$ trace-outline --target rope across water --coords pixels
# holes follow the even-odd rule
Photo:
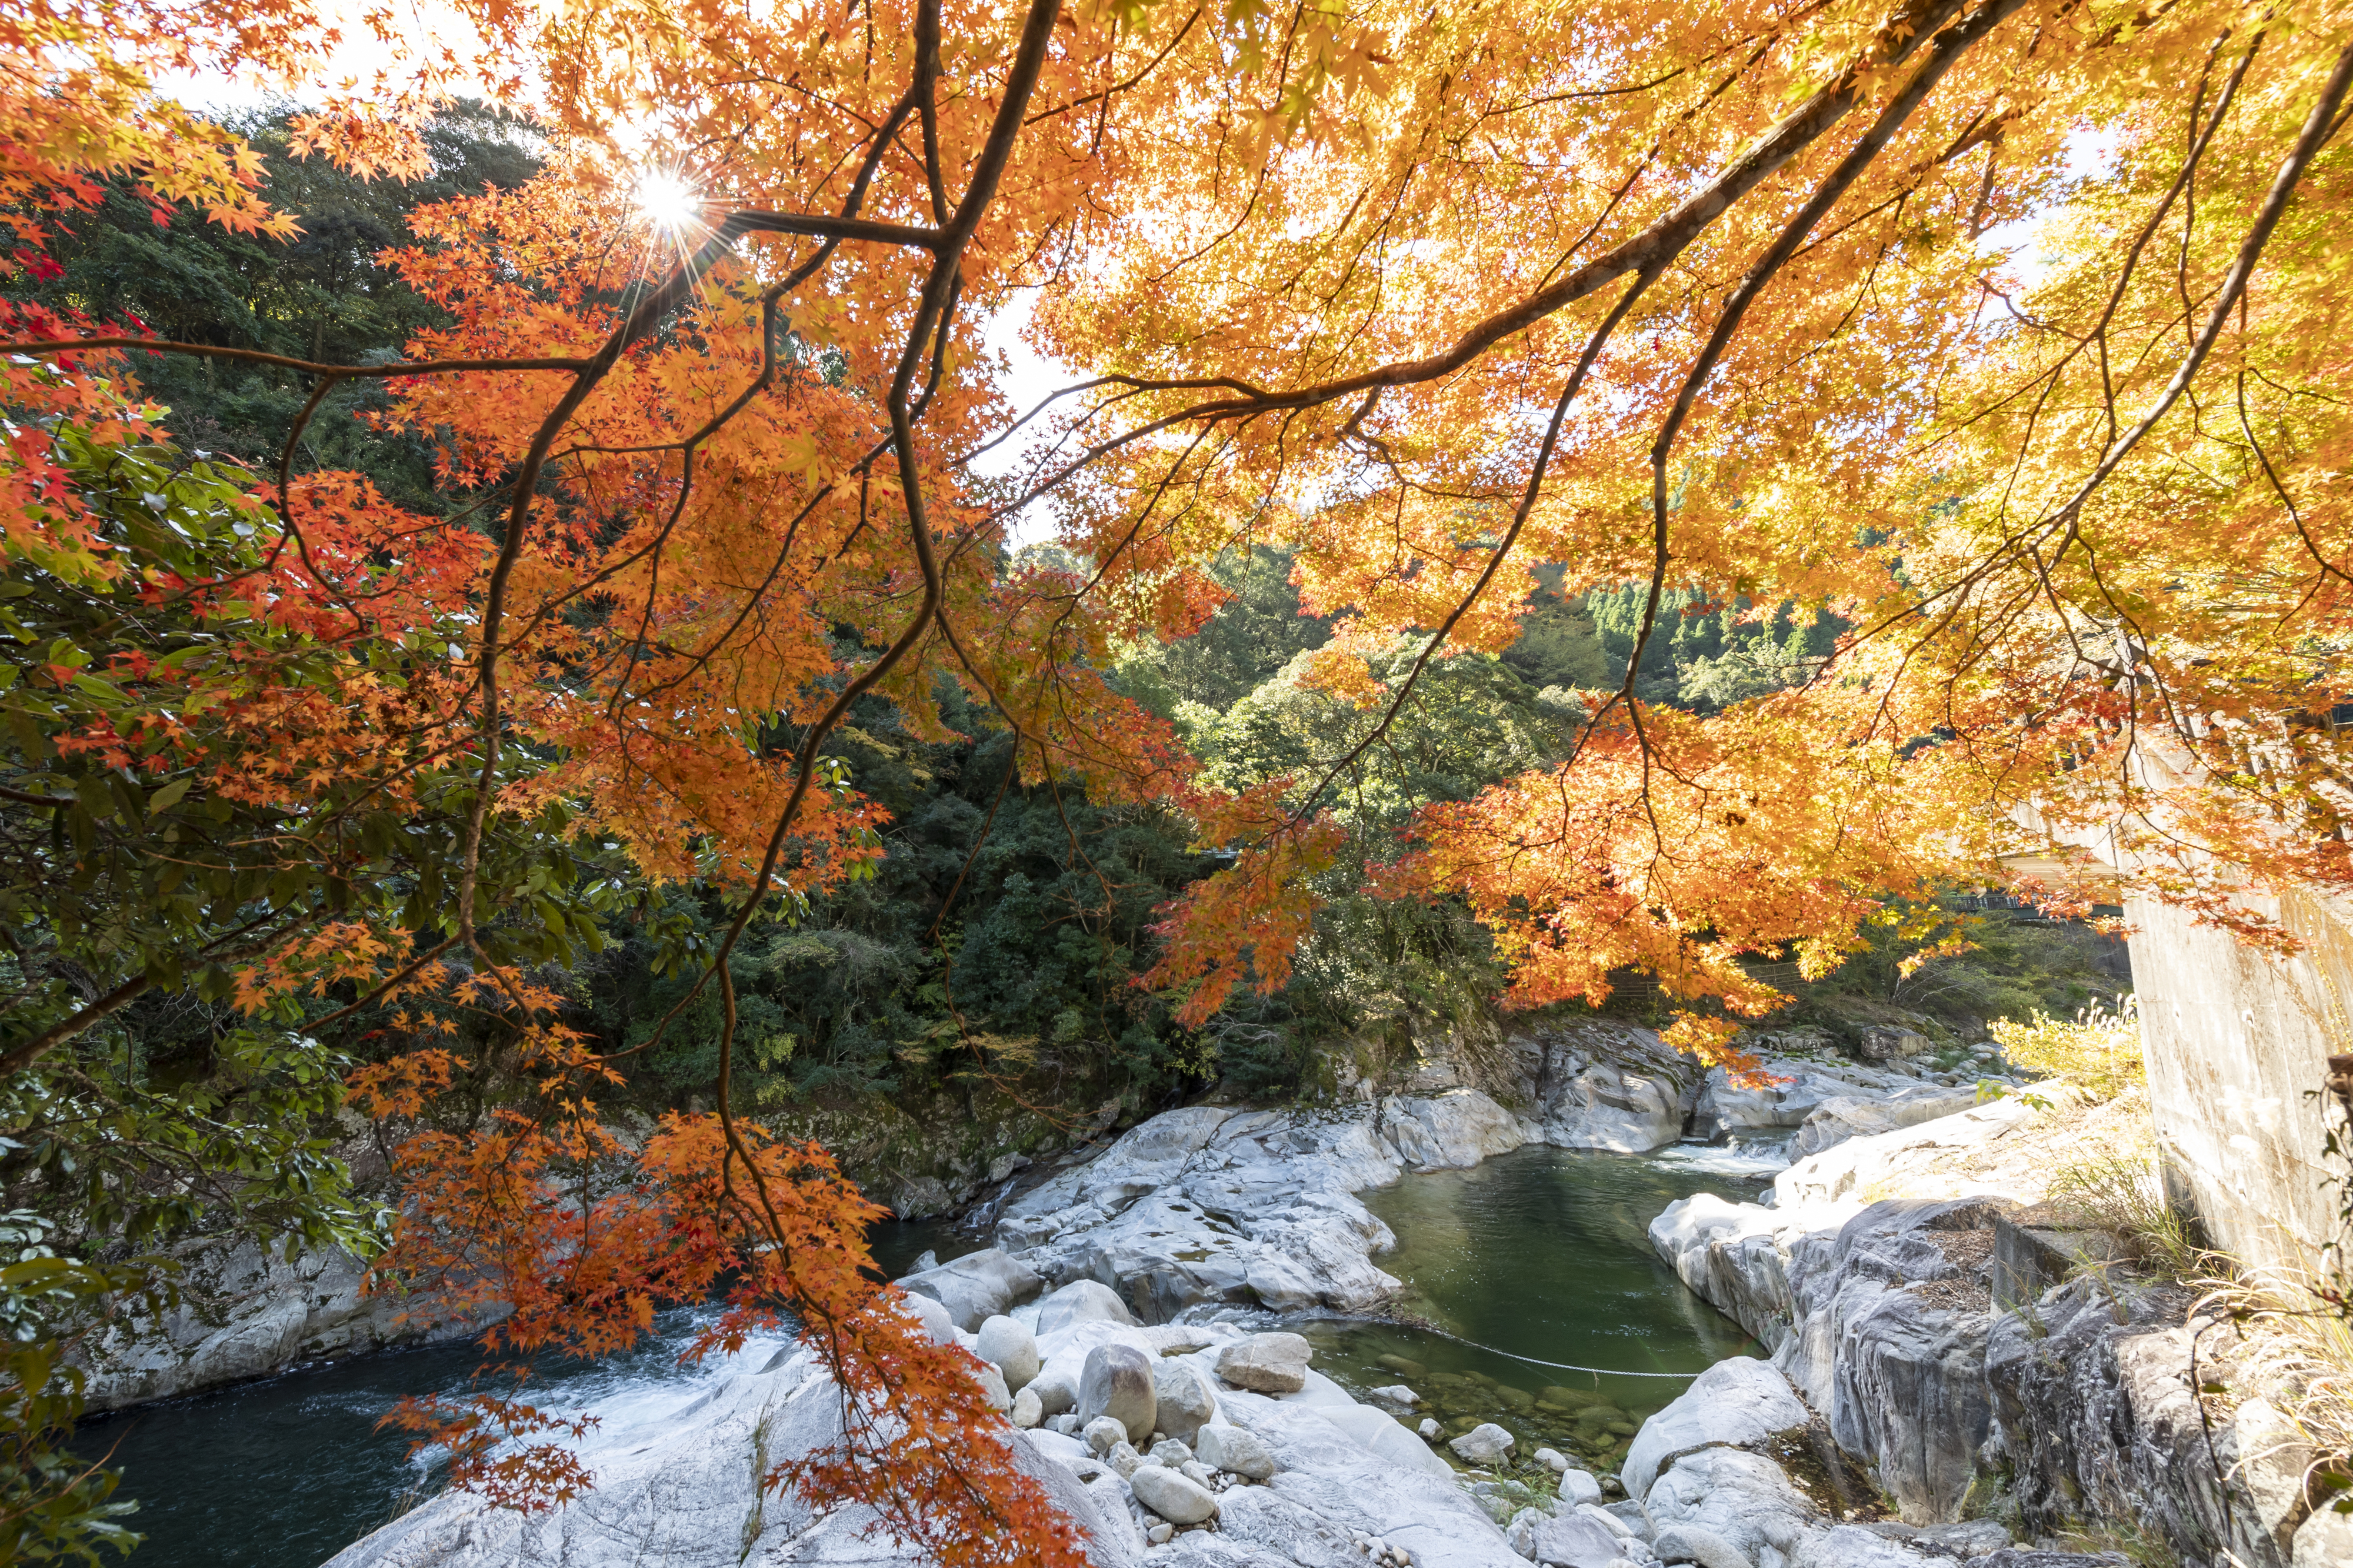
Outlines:
[[[1689,1380],[1696,1378],[1700,1373],[1623,1371],[1554,1362],[1527,1356],[1476,1342],[1422,1321],[1419,1326],[1428,1331],[1459,1343],[1529,1364],[1549,1368],[1581,1372],[1601,1376]]]

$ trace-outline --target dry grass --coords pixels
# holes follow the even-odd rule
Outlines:
[[[2068,1226],[2100,1230],[2116,1238],[2128,1260],[2177,1281],[2189,1282],[2209,1270],[2209,1257],[2182,1216],[2168,1205],[2152,1135],[2144,1142],[2099,1149],[2062,1167],[2052,1179],[2044,1202]]]

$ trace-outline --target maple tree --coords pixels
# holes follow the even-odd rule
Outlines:
[[[952,1562],[1052,1560],[1073,1548],[990,1437],[955,1353],[926,1345],[859,1271],[860,1205],[818,1151],[772,1142],[733,1105],[733,950],[751,928],[871,869],[880,817],[828,742],[870,693],[936,738],[944,681],[1010,731],[1023,782],[1177,810],[1232,859],[1170,907],[1151,976],[1198,1026],[1243,987],[1281,984],[1343,839],[1333,800],[1447,659],[1510,647],[1535,593],[1633,592],[1623,682],[1579,692],[1566,755],[1413,816],[1414,850],[1377,874],[1386,895],[1463,900],[1496,934],[1519,1003],[1604,996],[1613,970],[1645,968],[1687,1006],[1673,1037],[1713,1059],[1781,997],[1738,961],[1791,950],[1818,974],[1912,899],[2060,830],[2122,827],[2138,886],[2279,947],[2237,889],[2343,887],[2348,542],[2336,242],[2353,15],[2327,3],[1754,0],[1725,5],[1106,5],[782,6],[643,0],[591,14],[459,2],[433,40],[392,10],[360,16],[385,47],[383,74],[294,122],[297,146],[360,171],[416,172],[417,116],[459,87],[486,90],[545,140],[534,178],[421,210],[389,262],[445,319],[384,363],[188,343],[24,303],[7,307],[5,548],[36,595],[140,606],[69,632],[19,617],[20,805],[68,825],[58,877],[112,877],[160,934],[106,947],[116,986],[12,1017],[5,1061],[21,1075],[105,1023],[114,992],[204,981],[262,1016],[308,993],[398,1008],[417,1046],[357,1080],[382,1114],[422,1118],[458,1069],[434,1034],[453,1007],[495,1018],[533,1104],[406,1144],[410,1207],[382,1268],[464,1300],[516,1301],[508,1348],[605,1348],[741,1268],[728,1332],[781,1312],[828,1353],[856,1414],[839,1454],[789,1479],[818,1497],[867,1501]],[[6,3],[1,182],[26,278],[44,271],[46,236],[115,176],[252,232],[279,232],[247,153],[152,90],[161,72],[249,68],[298,85],[324,70],[333,29],[307,7]],[[662,1027],[718,992],[717,1109],[627,1153],[596,1109],[616,1068],[565,1027],[522,966],[592,939],[597,889],[696,878],[724,891],[732,916]],[[1299,689],[1349,713],[1284,773],[1221,785],[1111,673],[1123,647],[1185,637],[1219,604],[1222,552],[1277,546],[1330,637],[1295,661]],[[199,563],[105,498],[156,429],[135,380],[148,353],[242,359],[311,380],[274,473],[179,479],[239,544]],[[1677,616],[1791,617],[1809,651],[1784,687],[1683,712],[1640,689],[1646,652]],[[362,380],[386,387],[382,426],[428,440],[450,510],[422,515],[297,458],[321,401]],[[460,1477],[522,1502],[582,1484],[525,1405],[410,1412],[460,1455]],[[1033,344],[1082,376],[1033,408],[1008,405],[981,331],[1025,305]],[[178,894],[189,806],[270,818],[198,860],[217,891]],[[1054,527],[1060,563],[1008,558],[1023,522]],[[597,1195],[582,1173],[628,1157],[636,1179]]]

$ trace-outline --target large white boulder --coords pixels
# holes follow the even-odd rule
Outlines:
[[[1083,1425],[1106,1415],[1121,1423],[1132,1440],[1147,1441],[1155,1423],[1156,1405],[1152,1364],[1142,1352],[1127,1344],[1103,1343],[1088,1352],[1080,1381],[1078,1412]]]
[[[1020,1390],[1036,1377],[1042,1363],[1036,1341],[1030,1331],[1008,1315],[992,1316],[980,1325],[974,1351],[983,1360],[998,1367],[1008,1389]]]
[[[1039,1305],[1036,1332],[1040,1337],[1061,1331],[1077,1322],[1098,1321],[1131,1325],[1136,1321],[1116,1291],[1094,1279],[1075,1280],[1046,1296]]]
[[[968,1331],[1036,1294],[1043,1281],[1026,1266],[999,1249],[992,1248],[965,1256],[931,1269],[905,1277],[898,1282],[907,1291],[940,1301],[956,1327]]]
[[[1297,1392],[1303,1388],[1313,1351],[1306,1339],[1296,1333],[1266,1331],[1224,1346],[1217,1354],[1217,1375],[1229,1384],[1261,1393],[1279,1394]]]
[[[1657,1475],[1683,1457],[1709,1447],[1754,1446],[1771,1434],[1807,1425],[1809,1415],[1784,1376],[1768,1363],[1738,1356],[1719,1363],[1701,1374],[1685,1393],[1644,1423],[1620,1465],[1620,1476],[1629,1496],[1641,1500]]]
[[[1219,1510],[1216,1497],[1207,1489],[1175,1469],[1155,1464],[1138,1468],[1128,1479],[1139,1502],[1161,1518],[1179,1525],[1198,1524],[1215,1517]]]

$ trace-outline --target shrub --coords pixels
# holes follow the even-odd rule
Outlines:
[[[2114,1012],[2094,1003],[2069,1022],[2036,1010],[2030,1023],[1996,1019],[1987,1028],[2012,1063],[2045,1078],[2063,1079],[2084,1090],[2096,1101],[2105,1101],[2145,1082],[2145,1068],[2134,1000],[2127,994]]]

